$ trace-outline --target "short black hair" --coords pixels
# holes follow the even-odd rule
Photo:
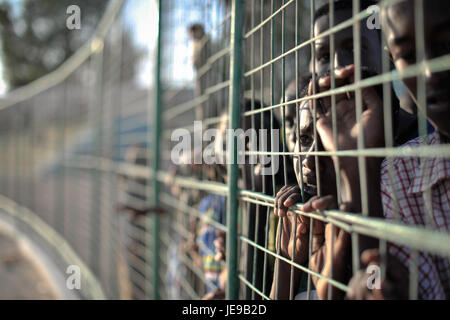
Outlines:
[[[353,1],[351,0],[334,0],[334,7],[335,11],[340,10],[352,10],[353,8]],[[321,17],[329,14],[329,3],[325,3],[325,4],[318,8],[315,12],[314,17],[314,21],[316,21]],[[373,5],[377,5],[379,1],[373,0],[359,0],[360,2],[360,10],[364,10]]]

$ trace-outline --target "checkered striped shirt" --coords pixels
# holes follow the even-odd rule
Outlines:
[[[383,161],[381,169],[381,188],[383,208],[386,219],[398,219],[405,224],[428,225],[439,231],[448,232],[450,223],[450,158],[427,158],[423,161],[416,157],[393,158],[392,182],[389,177],[387,159]],[[428,253],[420,252],[418,268],[419,274],[419,299],[443,299],[450,298],[450,260]],[[389,243],[389,251],[408,267],[410,252],[409,248],[391,243]],[[439,133],[435,132],[428,135],[428,141],[423,137],[415,138],[403,146],[416,147],[424,143],[431,145],[436,145],[440,143]]]

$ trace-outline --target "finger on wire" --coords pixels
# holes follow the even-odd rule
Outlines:
[[[366,265],[372,264],[376,264],[379,265],[381,260],[381,256],[378,249],[366,249],[361,255],[361,262]]]

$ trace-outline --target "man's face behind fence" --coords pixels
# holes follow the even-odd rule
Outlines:
[[[393,61],[397,69],[400,73],[408,67],[416,64],[416,29],[414,7],[414,1],[410,0],[388,7],[382,11],[382,19],[383,27]],[[427,0],[423,1],[424,35],[425,46],[424,51],[424,58],[428,60],[437,58],[446,55],[450,54],[450,1]],[[448,86],[450,79],[450,71],[434,72],[427,70],[425,74],[426,80],[426,88],[427,116],[439,131],[446,136],[450,138],[450,93]],[[404,82],[413,96],[417,99],[417,82],[416,77],[404,79]]]
[[[311,152],[316,150],[316,142],[314,138],[314,120],[310,110],[310,101],[301,102],[299,113],[299,119],[298,123],[299,127],[298,132],[299,136],[296,142],[294,151],[299,152]],[[304,156],[296,156],[293,160],[294,168],[299,185],[301,185],[300,180],[303,180],[303,187],[304,191],[311,195],[315,195],[317,192],[317,182],[315,156],[311,155]],[[321,179],[322,191],[326,194],[335,194],[335,175],[330,157],[319,157],[319,170]],[[324,151],[320,143],[318,146],[318,151]],[[300,166],[302,167],[300,171]]]
[[[334,59],[334,67],[337,68],[345,67],[354,63],[353,36],[353,28],[349,27],[334,33],[335,53],[331,58],[330,47],[330,42],[329,37],[325,37],[318,39],[315,43],[315,47],[316,55],[314,60],[315,66],[315,72],[320,75],[329,74],[331,59]],[[377,74],[381,73],[381,50],[380,37],[377,30],[372,30],[367,28],[367,19],[362,19],[361,24],[361,66],[369,68],[372,73]],[[329,30],[329,15],[327,14],[319,17],[316,21],[314,27],[315,36]],[[352,9],[335,10],[334,25],[337,25],[352,18]],[[313,71],[311,66],[311,72]]]

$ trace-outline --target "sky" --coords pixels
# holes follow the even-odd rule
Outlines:
[[[157,10],[157,1],[155,0],[150,1],[146,0],[135,0],[133,1],[127,1],[124,8],[124,13],[125,23],[131,30],[137,44],[146,48],[147,48],[148,52],[153,52],[156,44],[157,36],[157,18],[149,19],[149,14],[153,13],[156,18]],[[154,67],[153,60],[146,57],[140,69],[141,71],[138,76],[138,83],[144,86],[152,85],[153,79],[149,74],[151,74]]]

